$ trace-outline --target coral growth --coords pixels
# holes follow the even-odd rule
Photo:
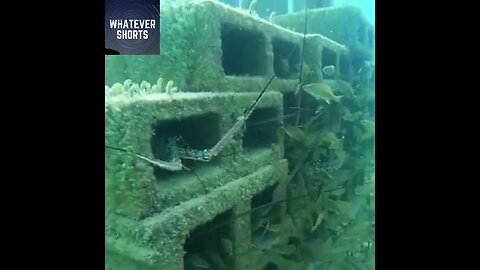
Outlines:
[[[179,92],[178,88],[174,84],[172,80],[168,81],[167,85],[163,89],[163,78],[159,78],[153,86],[147,81],[142,81],[140,85],[134,82],[130,79],[125,80],[123,84],[117,83],[113,84],[111,87],[105,86],[105,97],[108,98],[119,96],[131,97],[148,95],[162,93],[173,94]]]

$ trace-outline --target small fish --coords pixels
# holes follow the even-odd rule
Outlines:
[[[231,240],[225,238],[221,238],[221,246],[222,244],[223,251],[227,257],[230,257],[234,255],[233,252],[233,245]]]
[[[370,120],[368,120],[364,119],[360,121],[361,125],[362,125],[366,132],[366,137],[368,138],[375,135],[375,122]]]
[[[334,92],[338,92],[346,96],[357,98],[356,97],[354,93],[354,90],[351,84],[345,81],[341,80],[327,80],[329,79],[322,81],[327,84],[332,88]]]
[[[374,183],[367,183],[360,186],[357,186],[355,189],[355,194],[358,195],[362,196],[362,195],[366,196],[367,195],[373,195],[375,186],[374,187]]]
[[[361,119],[361,123],[367,131],[374,131],[375,127],[375,122],[371,120],[369,120],[363,119],[362,121]]]
[[[214,250],[210,249],[208,249],[205,253],[206,259],[208,262],[212,262],[210,263],[215,267],[209,268],[212,269],[228,269],[228,268],[220,254]]]
[[[326,104],[331,104],[332,100],[338,103],[340,103],[340,101],[343,96],[335,96],[330,86],[324,83],[311,83],[313,84],[308,84],[303,86],[303,89],[312,96],[318,100],[324,100],[328,103]]]
[[[322,70],[323,74],[328,77],[332,77],[335,76],[335,66],[333,65],[329,65],[322,68]]]
[[[324,174],[330,175],[334,172],[339,169],[328,162],[319,159],[309,162],[307,165],[307,169],[310,173],[317,174],[321,172],[326,173]]]
[[[185,265],[196,268],[197,269],[210,269],[210,266],[206,260],[198,255],[199,254],[194,254],[192,255],[188,255],[186,256]]]
[[[304,131],[297,127],[293,126],[290,126],[283,128],[287,136],[291,138],[292,140],[297,141],[304,141],[305,139],[305,135]]]

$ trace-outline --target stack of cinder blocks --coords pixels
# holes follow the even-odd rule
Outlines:
[[[307,28],[309,33],[316,33],[338,42],[344,45],[349,49],[349,53],[341,55],[339,60],[335,55],[327,51],[323,53],[323,65],[335,64],[340,70],[343,79],[349,80],[353,74],[363,66],[364,62],[372,60],[374,53],[374,45],[375,35],[374,26],[363,16],[362,11],[359,7],[351,6],[342,6],[340,7],[333,7],[314,9],[308,11],[307,18]],[[303,32],[305,24],[305,16],[304,12],[275,16],[271,22],[298,32]]]
[[[282,121],[285,99],[291,99],[298,82],[298,71],[303,35],[278,26],[215,1],[202,0],[177,5],[161,0],[161,55],[132,57],[124,56],[110,56],[106,58],[106,84],[110,85],[129,79],[139,83],[144,80],[154,82],[161,76],[165,81],[173,80],[182,92],[172,94],[162,93],[132,97],[113,97],[105,102],[105,143],[167,161],[167,139],[180,136],[190,148],[199,150],[208,149],[215,145],[257,97],[273,74],[277,76],[247,122],[246,129],[235,137],[219,156],[209,162],[185,163],[191,171],[169,171],[154,167],[139,158],[118,151],[106,150],[105,170],[106,246],[106,269],[155,269],[184,270],[184,255],[196,244],[196,228],[224,224],[210,241],[226,238],[232,240],[234,252],[238,254],[249,249],[251,242],[250,215],[235,216],[250,211],[253,198],[287,179],[288,165],[284,155]],[[312,69],[313,76],[321,76],[322,60],[327,50],[336,64],[347,51],[346,47],[318,34],[310,34],[306,37],[305,60]],[[255,269],[246,258],[233,261],[235,269]]]

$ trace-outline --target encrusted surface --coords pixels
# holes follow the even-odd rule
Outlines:
[[[219,157],[207,163],[191,164],[193,172],[160,172],[147,163],[133,155],[122,152],[106,150],[105,170],[106,242],[106,269],[148,269],[183,270],[186,239],[194,229],[228,210],[236,215],[249,211],[251,198],[266,188],[286,178],[289,166],[284,158],[283,129],[283,93],[292,95],[298,83],[303,27],[292,31],[218,2],[209,0],[197,0],[173,4],[169,1],[161,1],[161,54],[157,56],[106,56],[106,84],[110,86],[130,79],[138,83],[145,81],[154,84],[160,76],[166,81],[173,80],[181,92],[130,96],[122,95],[105,97],[105,144],[156,158],[165,150],[164,142],[167,137],[193,135],[188,142],[206,148],[212,147],[232,126],[257,97],[273,74],[277,75],[246,125],[246,130],[235,136]],[[332,35],[309,26],[309,32],[324,34],[310,34],[306,36],[304,75],[303,82],[316,81],[322,76],[321,69],[325,64],[321,58],[325,49],[332,51],[335,64],[348,51],[342,43],[348,44],[349,30],[344,30],[345,24],[338,23],[340,35]],[[250,243],[250,215],[243,215],[227,226],[231,227],[233,246],[237,253],[248,250]],[[235,260],[236,270],[253,269],[247,260]],[[270,119],[270,124],[255,128],[256,124]],[[293,16],[284,22],[290,25],[298,19]],[[314,24],[317,19],[314,15],[309,21]],[[232,45],[239,41],[244,42],[238,47]]]
[[[219,214],[238,205],[237,211],[242,211],[246,209],[250,199],[265,188],[284,178],[287,174],[287,160],[280,160],[257,170],[253,173],[224,185],[204,195],[197,197],[139,222],[134,221],[111,214],[106,217],[106,233],[107,237],[106,248],[109,252],[116,252],[135,261],[142,261],[145,266],[154,265],[160,269],[183,269],[184,242],[190,231],[212,219]],[[249,217],[235,220],[227,226],[233,226],[236,233],[237,250],[247,249],[249,244]]]
[[[228,131],[236,120],[255,99],[257,95],[253,93],[177,93],[172,95],[164,94],[159,94],[129,98],[121,96],[106,102],[105,122],[106,120],[105,139],[105,145],[123,148],[151,157],[156,156],[152,151],[153,139],[163,142],[167,139],[161,134],[154,134],[156,124],[171,121],[180,123],[191,117],[214,114],[217,118],[206,118],[213,121],[218,118],[217,131],[206,130],[204,134],[208,136],[216,134],[219,138]],[[106,205],[107,211],[112,211],[134,218],[143,218],[168,206],[187,199],[196,194],[205,192],[194,174],[186,172],[173,173],[169,176],[158,179],[155,174],[154,168],[144,161],[132,155],[127,155],[122,152],[107,150],[106,161]],[[199,173],[209,189],[217,187],[233,179],[251,172],[257,166],[249,161],[248,149],[244,149],[240,133],[233,141],[221,154],[219,158],[208,163],[201,164],[205,169],[200,168]],[[283,156],[283,134],[280,128],[282,123],[280,117],[283,113],[282,100],[282,94],[275,92],[269,92],[264,95],[258,105],[257,110],[264,108],[270,108],[277,118],[271,143],[253,149],[268,149],[265,160],[275,160]],[[215,144],[217,140],[209,138],[197,138]],[[188,130],[189,127],[182,127],[187,129],[184,134],[199,132],[198,130]],[[198,128],[209,123],[202,122]],[[177,181],[179,185],[173,187]],[[209,147],[214,145],[205,145]]]
[[[291,31],[257,17],[251,16],[246,12],[215,1],[207,0],[198,1],[187,1],[182,4],[172,4],[168,1],[161,1],[161,54],[157,56],[138,56],[134,58],[127,56],[106,56],[106,84],[111,85],[129,78],[135,81],[146,81],[153,83],[161,76],[166,80],[173,80],[184,91],[200,92],[204,91],[221,92],[260,91],[271,75],[275,74],[293,82],[298,81],[298,66],[304,30]],[[317,72],[321,69],[320,56],[315,48],[319,46],[328,48],[339,53],[344,52],[345,48],[340,44],[319,35],[309,35],[307,45],[305,58],[312,69]],[[238,87],[238,84],[230,84],[229,75],[252,78]],[[291,84],[278,82],[278,87],[273,89],[284,90]]]

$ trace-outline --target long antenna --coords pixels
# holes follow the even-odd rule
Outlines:
[[[197,173],[185,166],[178,160],[177,162],[167,162],[150,158],[144,155],[125,149],[117,147],[105,145],[105,149],[110,149],[127,153],[135,156],[139,158],[163,169],[167,169],[171,171],[179,171],[183,169],[187,170],[188,171],[193,174],[200,183],[206,192],[208,192],[208,190],[206,186],[198,175]]]
[[[304,24],[303,35],[302,46],[302,50],[300,67],[299,84],[301,84],[303,80],[303,66],[305,50],[306,39],[307,27],[307,1],[305,0],[305,9]]]
[[[301,97],[301,93],[303,77],[303,69],[305,50],[306,39],[307,27],[307,2],[308,1],[304,0],[305,6],[304,27],[302,45],[302,50],[300,68],[299,81],[297,86],[296,93],[298,94],[297,103],[297,107],[301,108],[301,101],[302,101]],[[300,119],[300,110],[298,110],[295,125],[298,127]]]
[[[248,118],[253,111],[260,99],[265,92],[268,88],[268,87],[276,76],[277,75],[272,75],[272,76],[264,88],[260,93],[256,100],[255,100],[249,108],[245,110],[244,115],[244,116],[247,120]]]

